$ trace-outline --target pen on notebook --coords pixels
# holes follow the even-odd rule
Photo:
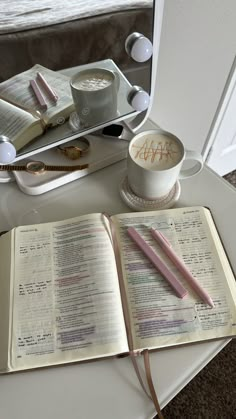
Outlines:
[[[129,235],[143,252],[168,282],[172,287],[180,298],[182,298],[187,295],[187,291],[186,290],[171,271],[170,271],[166,265],[160,258],[152,249],[142,237],[133,227],[129,227],[127,231]]]
[[[175,265],[185,278],[190,284],[195,291],[202,299],[205,302],[212,307],[214,307],[214,304],[211,298],[208,294],[202,287],[196,279],[188,269],[183,262],[174,251],[171,245],[162,233],[158,231],[153,228],[151,228],[151,233],[154,238],[159,243],[163,250]]]
[[[43,75],[39,72],[37,72],[37,76],[38,78],[41,82],[48,94],[55,103],[57,102],[59,98],[57,94],[55,93],[46,80]]]
[[[34,80],[30,80],[30,86],[31,86],[38,101],[41,107],[44,111],[47,110],[47,105],[41,92],[36,81]]]

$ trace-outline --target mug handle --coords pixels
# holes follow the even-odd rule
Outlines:
[[[186,169],[181,170],[179,174],[179,179],[184,179],[192,176],[198,173],[202,170],[203,166],[203,158],[201,154],[195,151],[187,150],[186,149],[186,153],[184,161],[189,160],[194,160],[197,162],[193,167]]]

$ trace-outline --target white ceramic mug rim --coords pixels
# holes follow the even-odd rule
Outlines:
[[[179,165],[183,160],[185,156],[185,149],[183,144],[180,139],[173,134],[167,131],[160,129],[156,128],[158,129],[149,130],[141,132],[134,137],[130,142],[129,147],[129,156],[133,162],[139,166],[139,167],[148,172],[166,172],[173,169]],[[182,156],[182,158],[173,166],[169,168],[163,169],[154,169],[146,168],[138,163],[136,160],[134,160],[131,154],[131,148],[133,143],[139,138],[149,134],[151,135],[156,134],[162,134],[167,136],[171,138],[176,141],[181,148]]]
[[[102,88],[94,90],[87,90],[81,89],[74,85],[75,82],[85,73],[89,74],[90,73],[92,72],[93,73],[97,71],[105,72],[105,73],[110,75],[111,77],[112,75],[112,83],[116,78],[116,77],[113,71],[108,69],[96,67],[92,67],[94,68],[85,69],[80,71],[73,76],[71,78],[70,84],[72,88],[78,91],[82,92],[86,92],[86,95],[88,92],[88,94],[106,90],[106,89],[110,87],[110,84]]]

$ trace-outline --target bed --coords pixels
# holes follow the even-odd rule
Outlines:
[[[1,0],[1,8],[8,12],[2,12],[0,23],[0,53],[1,57],[0,72],[0,82],[5,80],[12,76],[29,68],[38,63],[54,70],[59,70],[109,58],[113,59],[122,71],[128,71],[136,65],[125,52],[125,40],[130,33],[137,31],[152,39],[153,0],[60,0],[56,1],[48,0]]]

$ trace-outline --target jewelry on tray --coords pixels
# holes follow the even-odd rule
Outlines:
[[[45,173],[47,171],[63,171],[70,172],[80,170],[84,170],[82,169],[88,168],[88,164],[78,165],[64,166],[66,165],[48,165],[40,161],[31,161],[23,165],[0,165],[0,171],[25,171],[31,174],[35,174],[37,175]]]
[[[77,140],[83,144],[83,145],[76,146],[72,145],[68,146],[57,146],[57,150],[58,150],[67,157],[72,160],[75,160],[80,158],[81,157],[82,157],[88,152],[90,145],[89,141],[86,138],[82,137]]]

